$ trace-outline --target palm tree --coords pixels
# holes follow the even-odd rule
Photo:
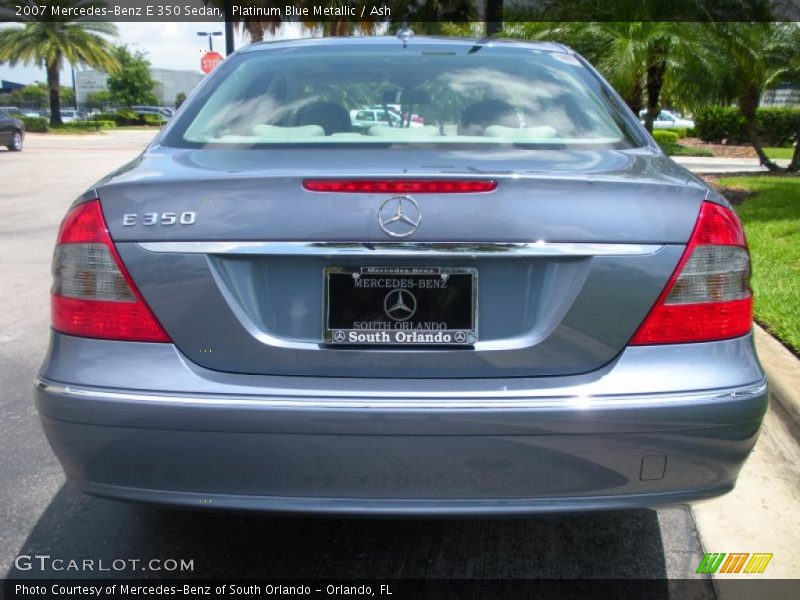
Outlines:
[[[36,17],[28,17],[22,26],[0,29],[0,61],[7,61],[13,66],[19,63],[45,67],[50,101],[50,126],[61,126],[60,75],[65,60],[74,65],[85,65],[109,72],[115,72],[119,67],[110,43],[104,36],[117,35],[117,28],[110,23],[58,20],[41,21]],[[104,6],[97,0],[48,0],[46,5],[78,9]],[[34,5],[45,4],[40,0],[26,0],[27,4]]]
[[[795,146],[792,158],[787,170],[791,172],[800,172],[800,118],[797,121],[797,128],[795,136]],[[795,83],[800,83],[800,53],[796,53],[791,60],[787,75],[789,80]],[[796,26],[789,34],[789,41],[796,47],[800,46],[800,26]]]
[[[649,132],[660,109],[661,93],[665,86],[680,78],[687,61],[695,60],[697,47],[702,39],[696,24],[655,21],[606,21],[602,22],[538,22],[509,27],[508,32],[513,36],[562,42],[572,47],[587,58],[608,80],[635,114],[646,107],[645,125]],[[673,85],[672,89],[677,91],[682,88]]]
[[[381,23],[372,19],[358,20],[353,20],[345,18],[337,18],[324,21],[315,21],[310,18],[302,21],[303,29],[313,35],[320,35],[326,37],[349,37],[357,34],[366,35],[374,35],[381,27]],[[331,0],[326,3],[327,8],[342,7],[349,7],[355,10],[355,14],[361,15],[364,7],[369,10],[373,3],[362,0]],[[313,0],[306,2],[298,0],[294,4],[299,5],[307,4],[309,9],[313,9],[314,5],[319,3]]]
[[[485,37],[490,37],[494,36],[502,31],[503,26],[504,0],[485,0],[484,9]]]
[[[266,34],[274,35],[281,27],[283,23],[280,19],[264,20],[259,17],[242,17],[238,20],[234,21],[234,25],[237,30],[247,32],[249,38],[251,43],[255,43],[263,41]],[[274,0],[249,0],[244,4],[248,7],[265,8],[276,6]],[[214,6],[224,12],[226,4],[230,4],[230,0],[203,0],[204,4]]]
[[[274,35],[282,25],[282,22],[277,20],[263,21],[252,19],[244,19],[246,20],[234,22],[234,25],[239,29],[247,32],[251,43],[255,43],[263,41],[266,34]]]
[[[712,66],[717,80],[708,83],[726,86],[733,94],[739,110],[745,121],[747,135],[762,164],[772,171],[783,170],[767,157],[758,134],[756,117],[762,95],[768,89],[781,82],[782,78],[796,72],[798,31],[797,24],[768,22],[726,22],[711,24],[706,29],[708,33],[706,49],[707,60]]]

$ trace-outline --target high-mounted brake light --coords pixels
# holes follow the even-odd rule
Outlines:
[[[497,187],[497,182],[492,180],[458,180],[414,179],[392,180],[370,180],[316,179],[303,181],[303,187],[307,190],[317,192],[377,193],[474,193],[494,191]]]
[[[84,337],[132,341],[166,342],[170,339],[150,310],[124,266],[109,235],[98,199],[74,207],[62,222],[53,259],[53,281],[51,301],[52,327],[59,332]]]
[[[682,343],[720,340],[742,336],[750,330],[752,323],[752,295],[749,285],[750,261],[742,226],[734,212],[715,203],[703,202],[692,236],[668,284],[630,343],[636,345]]]

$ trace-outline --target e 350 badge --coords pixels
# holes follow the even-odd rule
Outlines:
[[[168,212],[158,213],[150,212],[139,215],[136,213],[127,213],[123,215],[122,222],[122,226],[134,226],[139,225],[150,226],[163,225],[161,226],[180,225],[193,225],[196,221],[196,213],[192,211],[184,212]]]

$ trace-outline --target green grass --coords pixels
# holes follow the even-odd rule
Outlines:
[[[743,222],[751,251],[753,267],[752,285],[755,296],[755,317],[781,340],[796,351],[800,353],[800,177],[739,177],[719,179],[719,185],[751,190],[756,193],[735,208]]]
[[[660,144],[660,146],[667,156],[689,156],[712,157],[714,156],[713,152],[705,148],[696,148],[684,146],[680,144]]]
[[[764,149],[767,155],[771,159],[791,159],[793,154],[794,148],[790,147],[785,148],[777,147],[766,147]]]

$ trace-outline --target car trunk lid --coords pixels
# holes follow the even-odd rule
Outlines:
[[[300,166],[293,151],[176,151],[156,147],[145,158],[97,186],[106,218],[119,252],[148,304],[180,350],[192,361],[210,369],[257,374],[401,378],[564,375],[592,371],[612,360],[627,343],[669,279],[693,226],[705,190],[666,158],[629,151],[509,151],[504,158],[454,151],[307,151]],[[332,345],[324,330],[327,307],[325,272],[334,268],[352,273],[369,269],[385,272],[474,273],[476,338],[457,346]],[[497,189],[482,193],[408,193],[421,216],[416,229],[399,239],[381,228],[381,208],[397,194],[310,191],[302,185],[305,179],[437,180],[495,181]]]

